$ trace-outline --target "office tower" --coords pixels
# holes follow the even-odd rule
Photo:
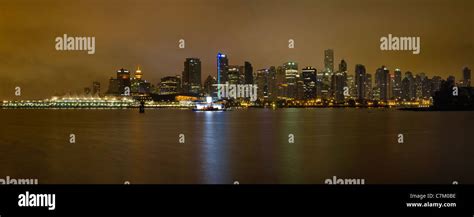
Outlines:
[[[254,83],[253,72],[253,68],[251,64],[251,63],[246,61],[244,64],[244,70],[245,80],[245,84],[252,84]]]
[[[357,64],[355,67],[355,84],[357,91],[357,98],[359,101],[363,101],[365,98],[366,86],[365,88],[366,72],[365,66],[361,64]]]
[[[357,94],[357,91],[355,83],[354,76],[352,75],[347,75],[347,79],[346,79],[347,81],[346,82],[349,89],[349,98],[353,99],[356,98]]]
[[[302,69],[302,73],[303,89],[303,98],[306,99],[312,99],[316,98],[316,93],[317,89],[316,84],[317,80],[316,76],[317,70],[314,68],[309,66]]]
[[[412,99],[410,95],[410,81],[408,77],[406,75],[402,80],[402,99],[405,101],[411,101]]]
[[[268,69],[261,69],[257,70],[255,81],[258,88],[257,91],[257,95],[259,99],[263,100],[267,100],[270,96],[270,92],[271,86],[270,88],[271,77],[270,70]]]
[[[217,95],[217,85],[216,87],[217,82],[217,78],[210,75],[209,75],[204,82],[204,93],[208,96],[216,97]]]
[[[466,87],[470,87],[471,85],[471,70],[467,67],[466,66],[463,70],[463,77],[462,86]]]
[[[257,75],[256,83],[258,87],[259,98],[266,100],[275,100],[277,97],[278,88],[277,75],[277,69],[273,66],[270,67],[266,69],[264,69],[258,70]]]
[[[218,84],[225,84],[228,80],[228,58],[225,54],[219,53],[218,52],[217,59],[217,78]]]
[[[387,101],[389,97],[388,98],[389,82],[390,79],[389,74],[389,70],[384,66],[381,67],[376,70],[375,79],[375,88],[376,90],[375,95],[375,99],[383,101]]]
[[[423,73],[418,73],[420,74],[416,74],[415,77],[415,96],[416,99],[420,99],[424,98],[423,89],[423,85],[425,78],[426,80],[426,75]]]
[[[168,76],[161,78],[161,82],[158,84],[159,94],[164,95],[174,94],[178,94],[179,93],[181,88],[180,89],[181,83],[181,79],[179,75],[175,75],[177,76]]]
[[[240,84],[241,82],[241,74],[243,74],[241,66],[234,65],[230,65],[229,67],[228,65],[228,78],[227,82],[230,84]]]
[[[278,90],[277,83],[277,70],[275,66],[270,66],[268,69],[268,76],[267,80],[268,90],[268,99],[273,101],[277,99],[277,94]]]
[[[299,79],[298,67],[297,63],[293,62],[288,62],[284,64],[285,76],[285,81],[287,85],[287,93],[286,97],[291,98],[296,98],[297,96],[297,83]]]
[[[405,76],[402,81],[402,96],[403,100],[407,101],[411,101],[415,99],[416,95],[415,79],[410,71],[405,72]]]
[[[276,86],[277,90],[276,93],[277,97],[286,97],[287,89],[286,78],[285,74],[285,70],[283,66],[278,66],[276,70]]]
[[[340,103],[344,101],[345,97],[344,96],[344,88],[347,87],[347,63],[343,60],[342,59],[339,65],[338,71],[332,74],[331,79],[331,89],[332,95],[336,101],[336,102]]]
[[[365,99],[367,100],[371,100],[373,99],[373,95],[372,78],[372,74],[368,73],[366,73],[365,78]]]
[[[326,97],[326,91],[328,90],[323,90],[324,86],[324,70],[321,70],[316,72],[316,80],[317,78],[316,85],[316,97],[319,98],[323,98]],[[324,97],[323,96],[324,94]]]
[[[342,74],[343,78],[343,86],[346,87],[347,85],[347,75],[348,77],[347,68],[347,64],[345,60],[344,59],[342,60],[341,61],[339,65],[339,69],[338,71]]]
[[[116,74],[116,78],[110,78],[109,81],[109,88],[107,92],[108,95],[119,96],[119,95],[123,95],[125,94],[126,86],[131,92],[131,86],[130,73],[128,70],[121,68],[123,69],[118,70]]]
[[[96,96],[100,96],[101,92],[100,94],[100,82],[96,81],[94,83],[93,81],[92,90],[92,95]]]
[[[305,94],[304,89],[304,83],[300,78],[296,83],[296,96],[295,98],[299,100],[303,100],[305,96],[303,95]]]
[[[334,71],[334,53],[332,49],[328,49],[324,51],[324,56],[325,56],[324,60],[325,72],[326,73],[328,74],[326,75],[330,77]]]
[[[331,89],[333,94],[334,100],[338,103],[343,103],[345,98],[344,96],[345,78],[345,77],[340,71],[333,73],[331,81],[332,83],[332,87]]]
[[[200,59],[196,58],[186,58],[185,62],[184,63],[184,70],[182,73],[182,89],[184,93],[199,94],[200,94],[201,90],[201,63]]]
[[[400,69],[395,69],[393,77],[392,94],[394,99],[396,100],[400,100],[402,96],[402,74]]]

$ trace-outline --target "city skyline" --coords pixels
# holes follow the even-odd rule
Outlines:
[[[348,71],[348,63],[342,58],[338,64],[334,57],[334,49],[325,49],[324,68],[319,69],[309,65],[301,67],[296,61],[287,61],[281,64],[276,64],[260,69],[254,69],[251,62],[245,60],[244,65],[230,64],[229,55],[219,52],[217,56],[216,73],[202,76],[200,57],[187,57],[184,61],[184,66],[181,74],[166,75],[155,81],[147,80],[139,65],[135,70],[130,70],[126,67],[118,68],[116,79],[112,75],[107,82],[101,83],[97,81],[90,81],[87,87],[72,87],[78,91],[64,90],[52,95],[57,96],[73,94],[84,95],[123,95],[124,87],[130,87],[129,92],[147,94],[153,93],[160,94],[171,94],[175,93],[212,95],[207,86],[218,83],[219,73],[226,78],[220,79],[222,84],[228,83],[233,84],[255,84],[263,89],[272,82],[275,90],[278,84],[288,84],[294,88],[284,92],[270,93],[276,96],[292,96],[296,99],[334,98],[337,102],[351,98],[361,100],[373,100],[377,98],[382,100],[411,98],[415,99],[420,94],[430,96],[435,92],[418,93],[411,87],[413,94],[402,91],[402,80],[408,76],[412,86],[416,85],[414,79],[418,77],[427,78],[431,86],[432,79],[439,79],[437,82],[454,78],[455,84],[461,86],[471,86],[471,70],[467,65],[460,72],[443,77],[435,74],[422,72],[418,73],[410,70],[404,70],[397,68],[390,68],[383,64],[372,73],[366,70],[366,64],[357,63],[353,72]],[[304,93],[297,97],[297,84],[300,80],[304,88]],[[261,84],[261,79],[269,79],[262,73],[270,73],[275,77]],[[350,95],[344,96],[342,87],[349,87]],[[268,94],[269,90],[265,90],[259,89],[259,96]],[[286,78],[278,78],[279,69],[281,73],[286,74]],[[362,90],[358,86],[359,81],[363,83]],[[124,83],[120,83],[121,78],[128,79]],[[468,79],[469,85],[464,84],[464,79]],[[379,88],[380,93],[371,93]],[[310,86],[315,90],[306,90]],[[217,92],[214,86],[211,92]],[[336,70],[333,65],[340,65]],[[293,79],[287,77],[289,72]],[[225,63],[219,64],[223,58]],[[308,78],[313,74],[314,78]],[[357,80],[358,76],[363,80]]]
[[[349,73],[354,74],[356,64],[364,64],[367,72],[373,74],[383,64],[392,71],[396,68],[416,74],[424,72],[427,76],[439,75],[444,78],[450,75],[460,78],[463,67],[473,68],[474,52],[473,47],[472,13],[465,10],[474,3],[470,1],[420,1],[410,2],[411,8],[402,7],[400,3],[389,1],[278,1],[197,1],[122,1],[112,4],[108,1],[90,2],[95,7],[87,8],[90,16],[86,18],[76,11],[84,11],[87,4],[69,3],[67,7],[61,1],[45,1],[40,3],[28,1],[5,2],[2,12],[2,40],[8,42],[0,45],[0,65],[6,73],[0,73],[0,98],[5,99],[18,99],[13,95],[15,86],[22,87],[22,98],[44,98],[72,87],[71,91],[80,91],[92,81],[99,81],[104,87],[112,72],[123,67],[133,70],[140,66],[148,80],[155,86],[162,77],[181,74],[183,59],[190,57],[199,57],[203,65],[201,83],[210,75],[216,76],[216,53],[221,52],[229,55],[229,65],[244,65],[245,60],[252,64],[254,71],[290,61],[297,62],[301,67],[312,66],[319,71],[324,68],[324,50],[334,48],[334,69],[343,58],[347,63]],[[417,55],[403,51],[383,51],[379,50],[380,38],[390,33],[399,36],[421,36],[421,53]],[[96,51],[92,56],[84,52],[54,50],[54,38],[63,35],[96,37]],[[183,50],[178,47],[179,39],[184,39],[187,45]],[[295,48],[288,49],[288,39],[295,40]],[[397,17],[397,19],[384,19],[384,17]],[[373,19],[377,15],[382,19]]]

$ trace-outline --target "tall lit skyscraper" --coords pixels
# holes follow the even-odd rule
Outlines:
[[[347,76],[346,83],[349,89],[349,94],[351,99],[355,99],[355,98],[357,95],[357,90],[355,84],[354,76],[348,74]]]
[[[224,83],[228,81],[228,58],[225,54],[219,53],[218,52],[217,59],[217,78],[218,84],[226,84]]]
[[[258,87],[257,92],[257,94],[258,98],[263,100],[267,98],[268,98],[268,69],[258,69],[256,75],[256,83]]]
[[[331,82],[332,83],[331,88],[333,95],[334,98],[337,103],[341,103],[344,102],[344,96],[345,78],[342,73],[338,71],[338,72],[333,73],[332,77]]]
[[[365,76],[365,99],[367,100],[371,100],[373,99],[373,95],[372,80],[372,74],[368,73],[366,73]]]
[[[242,69],[243,71],[243,67],[236,65],[230,65],[228,68],[228,80],[229,84],[240,84],[241,82],[241,75],[243,74]]]
[[[372,86],[372,74],[369,73],[365,73],[365,99],[370,100],[374,99],[374,92]]]
[[[340,61],[339,67],[337,72],[333,73],[331,80],[331,88],[332,94],[336,102],[340,103],[344,102],[345,97],[344,96],[344,88],[347,87],[347,63],[343,60]]]
[[[328,49],[324,51],[324,56],[325,56],[324,60],[325,72],[329,74],[326,75],[331,76],[334,71],[334,53],[332,49]]]
[[[315,68],[311,67],[306,67],[302,69],[302,77],[304,93],[303,99],[312,99],[316,98],[316,93],[317,89],[316,85],[317,79],[316,75],[317,71]]]
[[[376,94],[375,98],[382,101],[387,101],[388,99],[388,91],[390,78],[389,74],[389,70],[384,66],[381,66],[383,67],[377,69],[375,76],[375,82]]]
[[[357,98],[359,101],[363,101],[365,98],[365,89],[366,71],[365,66],[361,64],[357,64],[355,67],[355,84],[357,91]]]
[[[298,67],[297,63],[293,62],[288,62],[284,64],[285,76],[287,87],[287,97],[292,98],[296,98],[297,96],[297,83],[299,79]]]
[[[186,60],[184,63],[184,70],[182,74],[182,88],[185,93],[188,93],[199,94],[201,90],[201,63],[200,59],[196,58],[186,58]]]
[[[394,99],[399,100],[401,99],[402,95],[402,74],[400,69],[395,69],[393,78],[392,93]]]
[[[402,96],[403,100],[408,101],[414,100],[416,96],[415,80],[412,73],[409,71],[408,70],[405,74],[405,76],[402,81]]]

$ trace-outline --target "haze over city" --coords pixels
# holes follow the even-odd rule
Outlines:
[[[241,65],[246,61],[251,62],[255,70],[280,65],[288,61],[296,61],[300,67],[312,66],[319,70],[323,69],[324,49],[333,49],[336,65],[343,58],[348,64],[348,73],[353,74],[355,64],[365,64],[368,73],[373,73],[382,65],[386,65],[391,71],[396,68],[417,73],[423,72],[430,76],[439,75],[444,78],[453,74],[458,80],[465,66],[474,67],[474,15],[470,9],[474,7],[474,2],[468,0],[446,1],[442,0],[428,1],[385,1],[365,0],[361,1],[265,0],[198,1],[186,0],[93,1],[89,0],[83,1],[5,1],[1,0],[0,13],[0,68],[0,99],[15,99],[14,86],[22,86],[22,98],[47,98],[53,94],[69,91],[81,92],[85,86],[90,86],[92,81],[100,81],[105,91],[108,84],[107,80],[121,67],[134,71],[139,65],[146,79],[156,85],[161,77],[168,75],[180,75],[183,70],[183,63],[187,57],[196,57],[202,60],[202,81],[209,75],[216,75],[216,55],[219,51],[228,54],[230,64]],[[78,51],[55,51],[55,38],[62,35],[96,37],[96,49],[93,55]],[[388,35],[421,37],[421,53],[416,55],[409,51],[380,51],[380,38]],[[288,49],[288,39],[295,39],[295,49]],[[185,49],[178,49],[178,42],[182,38],[186,43]]]

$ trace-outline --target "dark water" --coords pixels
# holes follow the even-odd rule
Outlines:
[[[451,183],[454,179],[460,183],[474,183],[474,112],[414,112],[379,109],[252,109],[217,113],[209,112],[197,113],[186,110],[163,110],[147,110],[145,114],[139,114],[137,110],[0,110],[0,179],[9,176],[15,178],[36,178],[41,183],[122,183],[126,181],[133,183],[232,183],[238,180],[241,184],[250,183],[323,183],[326,178],[364,178],[366,183]],[[76,144],[69,144],[69,133],[76,134]],[[295,144],[287,143],[290,132],[295,136]],[[405,136],[403,145],[397,142],[399,132]],[[185,143],[180,145],[178,134],[185,134]]]

